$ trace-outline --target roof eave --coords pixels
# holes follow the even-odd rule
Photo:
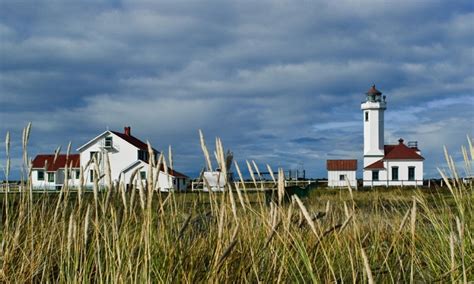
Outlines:
[[[90,140],[78,148],[75,150],[79,152],[85,148],[86,148],[91,144],[106,134],[109,133],[114,134],[111,131],[107,130],[105,131],[99,135]]]

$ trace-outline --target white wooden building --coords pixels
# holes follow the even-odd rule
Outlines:
[[[357,188],[357,181],[356,177],[357,165],[357,160],[327,160],[328,182],[328,187],[347,187],[349,183],[352,188]]]
[[[63,155],[45,154],[39,154],[33,159],[32,164],[31,182],[34,189],[52,190],[59,189],[67,182],[69,186],[75,186],[79,185],[80,179],[80,154]]]
[[[136,185],[138,187],[146,185],[147,177],[149,170],[149,162],[148,146],[146,143],[132,135],[130,127],[124,127],[124,133],[108,130],[95,137],[77,149],[80,154],[70,155],[70,159],[74,158],[73,170],[77,174],[81,167],[84,173],[84,186],[87,188],[92,188],[94,183],[94,175],[97,175],[99,182],[99,186],[104,187],[107,182],[105,178],[106,170],[106,153],[110,164],[111,179],[113,183],[123,183],[128,186]],[[60,155],[55,164],[47,163],[47,168],[43,169],[46,160],[50,161],[54,155],[38,155],[33,162],[32,180],[34,188],[60,188],[63,184],[65,179],[63,174],[65,165],[68,164],[64,155]],[[189,181],[187,176],[172,169],[165,170],[162,166],[159,170],[153,169],[154,180],[157,180],[157,187],[162,191],[168,191],[172,189],[181,191],[187,188]],[[69,182],[72,185],[79,185],[79,175],[74,173]],[[156,162],[159,152],[155,149],[153,149]],[[135,171],[135,177],[131,182],[131,177]],[[94,163],[94,156],[97,163]],[[51,176],[54,172],[54,178]]]
[[[399,139],[398,144],[392,145],[384,145],[384,112],[387,106],[386,97],[373,86],[367,91],[366,101],[361,104],[361,110],[363,111],[364,131],[364,159],[363,182],[363,186],[417,186],[423,184],[423,158],[416,142],[409,142],[406,146],[403,139]]]
[[[92,166],[91,160],[95,155],[99,161],[98,165],[99,175],[105,174],[106,167],[104,156],[107,152],[109,158],[110,164],[111,177],[113,182],[122,182],[131,187],[130,178],[133,172],[137,170],[136,178],[132,182],[138,187],[145,185],[149,171],[149,163],[148,144],[132,135],[130,127],[125,127],[123,133],[120,132],[107,130],[89,141],[77,149],[80,154],[81,166],[88,175],[86,182],[86,186],[91,187],[93,186],[95,171]],[[181,190],[185,190],[190,179],[185,175],[173,170],[169,169],[167,175],[162,167],[159,172],[155,173],[154,179],[158,173],[158,187],[163,191],[167,191],[171,189]],[[155,161],[157,160],[159,152],[155,149],[153,149]],[[105,179],[100,179],[101,185],[105,185]]]

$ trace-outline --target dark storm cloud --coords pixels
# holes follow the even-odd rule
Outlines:
[[[419,140],[426,160],[425,170],[428,176],[436,175],[436,167],[442,166],[442,144],[455,151],[465,142],[465,134],[473,135],[473,71],[474,13],[471,1],[237,1],[77,1],[73,2],[53,1],[30,2],[22,1],[2,1],[0,9],[0,133],[12,131],[12,138],[20,142],[21,130],[29,120],[34,123],[30,153],[50,152],[58,145],[66,145],[71,139],[75,148],[108,127],[119,130],[125,125],[132,125],[132,133],[151,141],[158,149],[173,145],[177,164],[185,172],[196,175],[203,163],[196,129],[203,129],[210,145],[216,135],[221,136],[226,147],[231,148],[239,162],[249,159],[287,168],[304,165],[311,176],[324,176],[326,158],[361,158],[363,139],[360,106],[364,93],[373,82],[387,95],[386,141],[390,143],[403,136],[408,140]],[[15,147],[15,155],[19,155],[20,147]]]

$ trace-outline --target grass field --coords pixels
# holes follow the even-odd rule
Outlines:
[[[314,189],[307,198],[293,197],[285,202],[282,170],[275,183],[275,201],[268,203],[262,193],[247,193],[236,185],[223,193],[162,193],[152,190],[124,190],[125,186],[114,187],[110,184],[106,191],[98,192],[96,185],[93,192],[71,192],[67,187],[54,194],[36,194],[30,190],[17,194],[1,195],[0,262],[0,282],[15,283],[33,282],[102,283],[127,282],[135,283],[162,282],[193,283],[198,282],[346,282],[474,282],[474,249],[473,192],[472,185],[460,182],[453,164],[447,157],[453,178],[447,178],[444,173],[446,188],[430,189],[374,189],[369,191]],[[216,154],[221,166],[226,164],[222,148]],[[473,150],[470,144],[470,156],[465,163],[470,166]],[[149,189],[153,188],[153,180],[149,179]]]
[[[121,194],[117,191],[107,194],[86,194],[81,197],[71,193],[33,195],[32,201],[29,194],[9,196],[7,210],[5,195],[2,201],[2,251],[0,278],[2,282],[56,281],[65,282],[199,282],[203,281],[232,282],[357,281],[398,282],[421,281],[425,282],[470,281],[474,280],[473,257],[472,189],[455,197],[447,188],[433,191],[409,189],[380,189],[360,192],[345,190],[315,189],[308,198],[280,206],[265,204],[263,194],[244,194],[244,208],[238,201],[234,206],[229,192],[222,194],[156,194],[140,197],[140,192]]]

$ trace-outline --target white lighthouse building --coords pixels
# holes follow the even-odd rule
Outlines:
[[[363,186],[415,186],[423,184],[423,159],[417,145],[417,142],[408,142],[408,146],[404,144],[404,140],[400,139],[398,144],[394,145],[384,145],[384,112],[387,108],[386,97],[373,85],[367,93],[366,100],[360,105],[363,112],[364,134],[364,158],[363,181]]]

